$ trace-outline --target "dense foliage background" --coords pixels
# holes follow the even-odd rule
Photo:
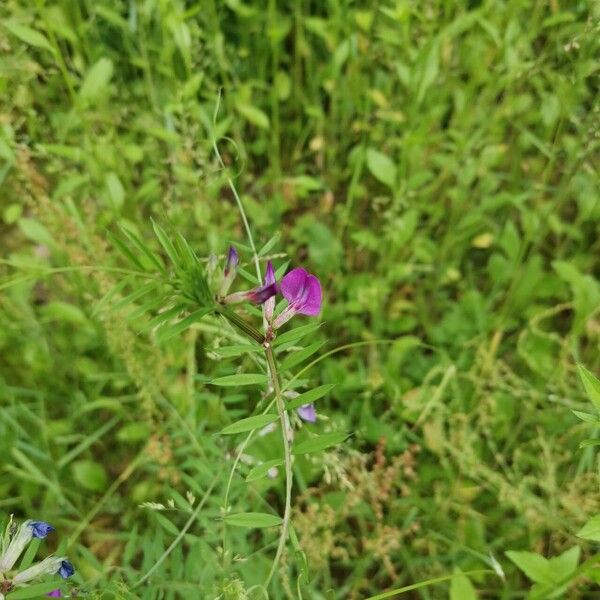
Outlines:
[[[489,568],[494,556],[507,578],[486,574],[411,591],[413,598],[520,598],[532,584],[504,552],[522,549],[551,557],[579,544],[584,559],[593,548],[574,534],[600,507],[597,452],[578,446],[591,430],[570,411],[588,409],[574,363],[600,368],[599,125],[600,7],[592,1],[476,0],[374,1],[5,0],[0,7],[0,274],[0,514],[51,520],[77,568],[76,585],[112,597],[259,598],[243,590],[264,581],[272,560],[276,532],[228,528],[224,535],[219,517],[237,440],[213,435],[230,422],[251,414],[261,388],[217,388],[207,383],[213,377],[252,369],[252,356],[225,358],[217,350],[230,335],[215,316],[166,341],[139,325],[150,318],[108,293],[123,281],[126,264],[108,236],[125,224],[160,253],[150,219],[184,235],[200,256],[223,255],[232,240],[251,263],[241,218],[226,178],[232,177],[241,195],[258,248],[279,234],[268,253],[279,267],[288,259],[319,275],[324,291],[323,326],[304,343],[326,342],[320,353],[361,341],[322,360],[304,375],[306,385],[337,384],[320,402],[318,430],[339,429],[354,432],[348,441],[324,453],[296,461],[292,521],[309,566],[310,580],[298,583],[291,551],[269,591],[272,598],[359,598],[454,571]],[[282,505],[283,479],[243,480],[250,467],[241,462],[228,498],[235,510],[264,512]],[[206,503],[181,543],[142,586],[132,588],[155,564],[189,518],[191,496],[198,502],[212,484]],[[246,450],[252,460],[278,457],[278,437],[263,436]],[[569,598],[593,598],[598,589],[589,576],[574,580]],[[214,134],[227,169],[221,169],[211,142]]]

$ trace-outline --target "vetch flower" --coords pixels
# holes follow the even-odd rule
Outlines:
[[[10,570],[14,565],[21,555],[26,546],[29,544],[33,536],[33,528],[29,525],[33,522],[27,519],[20,527],[16,533],[12,538],[4,554],[0,558],[0,574]]]
[[[64,579],[68,578],[74,574],[75,570],[72,564],[67,560],[63,559],[60,566],[58,570],[58,574]]]
[[[32,533],[34,538],[44,539],[50,532],[54,531],[54,527],[48,523],[43,521],[30,521],[28,526],[32,528]]]
[[[301,419],[307,422],[314,423],[317,421],[317,415],[316,410],[313,404],[304,404],[297,409],[297,412]]]
[[[276,318],[273,324],[273,328],[276,329],[280,327],[296,314],[300,314],[310,316],[314,316],[318,315],[321,309],[322,299],[321,285],[319,279],[302,268],[295,268],[283,277],[281,284],[281,291],[283,295],[288,301],[288,306]]]
[[[219,294],[221,297],[226,295],[234,280],[235,279],[239,262],[239,254],[234,246],[230,246],[227,257],[225,267],[224,266],[223,278]]]
[[[224,304],[233,304],[245,301],[248,301],[258,305],[262,304],[277,294],[277,288],[276,284],[270,284],[257,287],[252,290],[230,294],[223,299]]]
[[[60,589],[56,589],[46,594],[49,597],[63,597]]]
[[[59,575],[64,563],[70,564],[66,559],[66,557],[59,557],[51,556],[18,573],[13,579],[13,583],[17,585],[25,583],[40,576],[58,573]],[[71,574],[75,571],[71,565],[71,567]]]
[[[273,296],[266,300],[263,306],[265,318],[268,324],[272,319],[275,307],[276,299],[274,294]],[[274,285],[276,286],[276,281],[275,272],[271,261],[269,261],[267,265],[265,277],[265,285],[269,286]]]

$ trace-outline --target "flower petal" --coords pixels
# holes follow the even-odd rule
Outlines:
[[[29,521],[29,527],[31,527],[33,537],[41,539],[45,538],[50,532],[54,531],[54,527],[48,523],[43,521]]]
[[[307,276],[304,293],[305,298],[302,304],[298,307],[297,312],[304,315],[310,316],[314,316],[318,315],[321,309],[322,299],[322,293],[320,281],[316,276],[310,274]]]
[[[293,269],[282,278],[281,285],[281,291],[284,297],[291,303],[301,298],[306,284],[306,281],[309,276],[308,272],[304,269],[299,267]]]
[[[57,572],[64,580],[74,574],[75,570],[72,564],[67,560],[62,560],[59,568]]]
[[[297,410],[298,414],[302,420],[307,422],[314,423],[317,421],[317,414],[313,404],[306,404],[301,406]]]
[[[276,280],[274,268],[271,261],[269,261],[267,265],[265,277],[265,284],[268,285],[276,283]]]

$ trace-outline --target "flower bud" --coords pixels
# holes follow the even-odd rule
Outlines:
[[[20,527],[17,532],[12,538],[9,545],[4,554],[0,559],[0,574],[10,570],[18,560],[26,546],[29,544],[33,536],[33,529],[31,526],[31,521],[27,520]]]
[[[67,562],[65,557],[58,557],[50,556],[40,562],[17,574],[13,579],[13,583],[16,585],[25,583],[40,576],[59,573],[62,566],[63,562]]]

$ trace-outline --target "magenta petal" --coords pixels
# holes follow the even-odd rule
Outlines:
[[[285,298],[291,303],[298,299],[302,296],[305,287],[306,281],[309,275],[303,268],[298,267],[292,270],[283,277],[281,283],[281,292]]]
[[[276,282],[275,272],[271,261],[269,261],[267,265],[267,267],[265,277],[265,285],[269,285],[277,283]]]
[[[306,404],[301,406],[297,410],[298,414],[303,420],[314,424],[317,420],[317,414],[313,404]]]
[[[304,299],[302,303],[298,308],[298,313],[309,316],[314,316],[318,315],[321,309],[322,297],[321,285],[319,279],[313,275],[308,275],[305,285],[304,295]]]
[[[256,288],[252,290],[246,294],[246,299],[255,304],[262,304],[270,298],[276,295],[277,291],[277,287],[275,283],[272,283]]]
[[[62,597],[62,594],[60,589],[56,589],[46,594],[49,597]]]

